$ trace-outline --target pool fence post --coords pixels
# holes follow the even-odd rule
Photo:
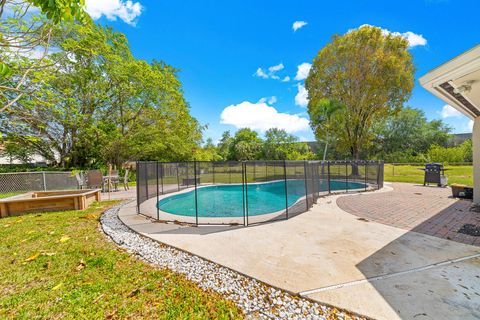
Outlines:
[[[136,185],[137,203],[137,214],[141,213],[140,212],[140,206],[139,189],[140,185],[139,184],[139,161],[136,161]]]
[[[249,222],[248,216],[249,212],[248,207],[248,185],[247,168],[247,162],[244,162],[245,170],[244,169],[245,175],[245,199],[246,207],[245,205],[246,213],[246,226],[248,226]],[[255,161],[254,163],[254,169],[255,167]]]
[[[157,199],[156,204],[157,216],[157,220],[159,220],[159,186],[159,172],[158,168],[159,164],[157,160],[156,165],[156,201]]]
[[[177,183],[177,188],[179,192],[180,190],[179,175],[179,164],[180,163],[176,162],[176,167]]]
[[[193,163],[194,165],[194,179],[195,197],[195,204],[196,224],[198,227],[198,210],[197,187],[197,168],[196,161],[195,159]],[[187,175],[188,175],[188,167],[187,168]],[[188,176],[187,176],[187,180],[188,180]],[[188,164],[186,165],[188,166]]]
[[[328,190],[328,194],[332,193],[331,192],[330,181],[330,161],[327,161],[327,178]]]
[[[242,196],[243,214],[244,226],[247,226],[246,219],[245,201],[245,172],[244,167],[245,165],[242,161]]]
[[[148,184],[149,180],[148,182],[148,163],[146,162],[144,163],[145,171],[145,178],[146,184],[145,182],[146,193],[146,197],[147,201],[149,199]]]
[[[161,192],[163,196],[164,193],[164,182],[163,184],[164,169],[163,162],[159,162],[161,170],[160,171],[161,187]]]
[[[364,183],[365,191],[367,191],[367,182],[368,166],[368,161],[365,161],[365,166],[364,175],[365,175],[364,179]]]
[[[306,160],[304,160],[304,183],[305,187],[306,203],[306,208],[307,212],[309,210],[308,195],[308,190],[307,175],[307,171]]]
[[[215,182],[215,162],[213,162],[211,163],[212,167],[212,183],[214,186]]]
[[[345,160],[345,180],[346,184],[345,186],[347,194],[348,192],[348,160]]]
[[[268,181],[268,164],[266,160],[265,163],[265,181]]]
[[[288,194],[287,179],[286,162],[285,158],[283,161],[284,175],[284,180],[285,198],[285,203],[286,213],[286,217],[287,221],[289,219],[288,204]]]

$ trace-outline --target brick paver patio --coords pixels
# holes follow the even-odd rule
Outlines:
[[[345,196],[337,199],[337,204],[341,209],[359,217],[392,226],[459,242],[480,246],[480,236],[471,236],[457,232],[466,224],[480,225],[480,213],[470,211],[471,201],[451,198],[451,188],[426,187],[407,183],[392,183],[393,191],[380,193],[368,193],[351,196]]]

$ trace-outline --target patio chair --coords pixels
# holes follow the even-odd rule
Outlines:
[[[75,177],[77,181],[78,189],[82,189],[87,188],[86,178],[84,174],[81,172],[77,172],[75,175]]]
[[[99,170],[90,170],[86,172],[87,180],[87,187],[90,189],[98,188],[102,188],[102,192],[104,189],[103,176],[101,171]]]
[[[107,190],[106,187],[107,186],[109,191],[111,191],[113,186],[114,191],[118,191],[118,186],[120,178],[119,179],[119,174],[118,170],[111,170],[111,175],[109,176],[103,176],[103,183],[105,192]]]
[[[129,170],[127,169],[126,168],[125,173],[123,179],[123,183],[125,191],[128,191],[129,189],[128,180],[129,174]]]

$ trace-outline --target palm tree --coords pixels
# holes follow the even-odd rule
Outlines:
[[[323,161],[325,161],[329,143],[330,138],[329,133],[330,126],[332,125],[331,120],[334,115],[341,110],[345,109],[345,105],[338,100],[332,99],[322,98],[317,102],[309,105],[309,112],[311,120],[310,122],[315,133],[320,130],[324,130],[326,134],[324,139],[325,145],[323,156]]]

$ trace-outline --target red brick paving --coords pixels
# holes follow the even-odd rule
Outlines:
[[[456,232],[465,224],[472,224],[480,226],[480,213],[469,211],[472,202],[468,200],[462,200],[451,198],[451,188],[426,187],[418,185],[403,183],[392,183],[394,190],[390,192],[376,193],[366,193],[353,196],[345,196],[337,198],[337,204],[341,209],[359,217],[396,227],[467,244],[480,246],[480,237],[466,235]]]

